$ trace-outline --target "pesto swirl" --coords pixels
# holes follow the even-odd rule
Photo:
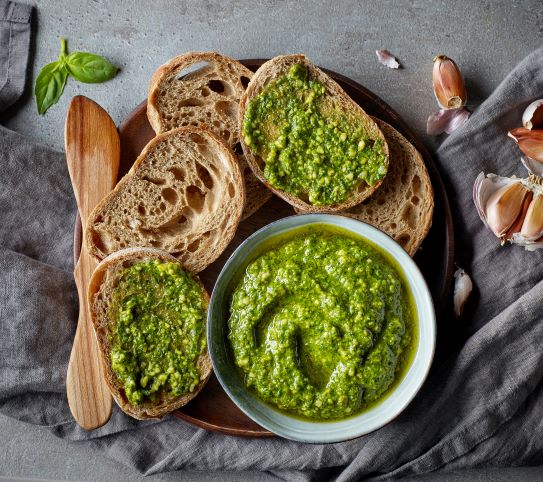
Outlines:
[[[298,236],[267,252],[249,265],[233,294],[229,322],[229,338],[236,363],[243,375],[245,382],[263,400],[294,414],[314,419],[338,419],[353,415],[381,399],[393,385],[408,362],[413,342],[414,321],[406,288],[394,265],[369,244],[340,234],[311,232]]]

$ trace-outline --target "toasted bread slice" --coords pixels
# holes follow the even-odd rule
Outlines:
[[[393,127],[381,120],[375,119],[386,138],[390,151],[390,161],[388,173],[379,189],[366,201],[347,210],[344,214],[348,216],[371,224],[388,234],[398,242],[412,256],[414,255],[430,229],[432,219],[434,202],[433,197],[433,190],[423,158],[413,145]]]
[[[293,65],[299,64],[306,68],[311,79],[316,80],[323,84],[326,90],[325,97],[328,104],[340,111],[344,112],[356,120],[370,139],[374,141],[378,140],[382,142],[386,162],[388,166],[388,149],[384,136],[370,116],[348,96],[336,82],[315,66],[303,55],[286,55],[276,57],[263,64],[253,76],[240,102],[238,124],[241,133],[245,114],[249,102],[255,97],[271,82],[287,74]],[[313,205],[303,196],[298,197],[270,185],[264,174],[265,160],[256,154],[245,142],[241,135],[242,148],[249,165],[257,177],[276,194],[302,212],[334,212],[346,209],[359,203],[370,196],[378,187],[382,180],[370,186],[361,182],[343,202],[330,206]],[[337,173],[333,175],[341,175]]]
[[[105,198],[98,204],[89,217],[86,228],[86,241],[89,252],[100,260],[114,252],[127,247],[153,247],[162,249],[179,258],[187,269],[196,273],[204,269],[218,257],[234,237],[243,209],[245,198],[242,175],[237,162],[230,148],[213,133],[203,128],[189,127],[173,130],[155,137],[143,150],[129,172]]]
[[[262,206],[272,195],[256,178],[247,164],[239,144],[239,129],[237,123],[240,98],[254,73],[234,59],[211,52],[191,52],[174,58],[156,70],[151,80],[148,96],[147,111],[148,119],[154,131],[158,134],[183,126],[206,126],[213,132],[224,139],[232,148],[238,157],[245,181],[246,195],[246,203],[242,218],[247,218]],[[190,72],[184,75],[189,69],[195,69]]]
[[[212,371],[212,366],[207,347],[197,359],[197,365],[200,381],[197,387],[190,393],[175,397],[169,394],[160,393],[155,401],[146,401],[140,405],[133,405],[128,401],[121,383],[112,368],[111,357],[111,346],[110,337],[112,322],[108,316],[108,311],[113,290],[117,284],[120,273],[130,266],[139,262],[156,259],[168,262],[181,262],[162,250],[147,248],[129,248],[117,252],[106,258],[99,264],[91,276],[88,292],[88,302],[90,314],[98,344],[103,370],[107,384],[115,401],[124,412],[137,419],[159,418],[172,411],[186,404],[200,392],[209,378]],[[193,274],[194,279],[200,285],[206,311],[209,305],[209,296],[199,279]]]

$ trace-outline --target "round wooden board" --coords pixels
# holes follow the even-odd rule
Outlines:
[[[430,288],[436,309],[438,321],[441,312],[446,305],[450,290],[453,271],[454,240],[452,219],[448,199],[442,180],[429,152],[398,114],[376,95],[347,77],[328,70],[322,69],[337,81],[352,99],[356,102],[368,113],[385,121],[397,129],[417,148],[424,158],[434,190],[434,206],[433,224],[427,237],[414,258],[421,270]],[[265,437],[274,435],[259,426],[239,410],[226,394],[213,374],[202,392],[188,404],[174,413],[175,416],[202,428],[233,435],[253,437]],[[295,214],[293,208],[285,202],[275,196],[258,211],[240,224],[233,241],[219,259],[199,275],[209,292],[213,290],[214,283],[224,263],[236,247],[248,236],[260,228],[280,218]],[[143,148],[154,135],[146,115],[146,102],[144,101],[133,110],[119,127],[121,142],[121,162],[119,178],[127,172]],[[81,248],[82,227],[78,216],[74,233],[74,260],[78,259]],[[254,71],[266,60],[264,59],[241,60],[245,66]]]

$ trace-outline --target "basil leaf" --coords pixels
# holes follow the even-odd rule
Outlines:
[[[108,80],[114,77],[118,73],[118,68],[113,65],[103,57],[95,54],[82,52],[73,52],[66,57],[66,66],[70,75],[79,81],[87,83],[100,83]]]
[[[41,115],[45,114],[49,107],[57,102],[62,94],[67,80],[67,72],[59,62],[52,62],[43,67],[36,79],[34,92],[35,94],[38,113]]]

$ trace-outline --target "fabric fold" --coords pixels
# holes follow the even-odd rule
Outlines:
[[[30,5],[0,0],[0,46],[3,46],[0,50],[0,112],[6,109],[17,101],[22,94],[24,89],[30,48],[32,6]]]

